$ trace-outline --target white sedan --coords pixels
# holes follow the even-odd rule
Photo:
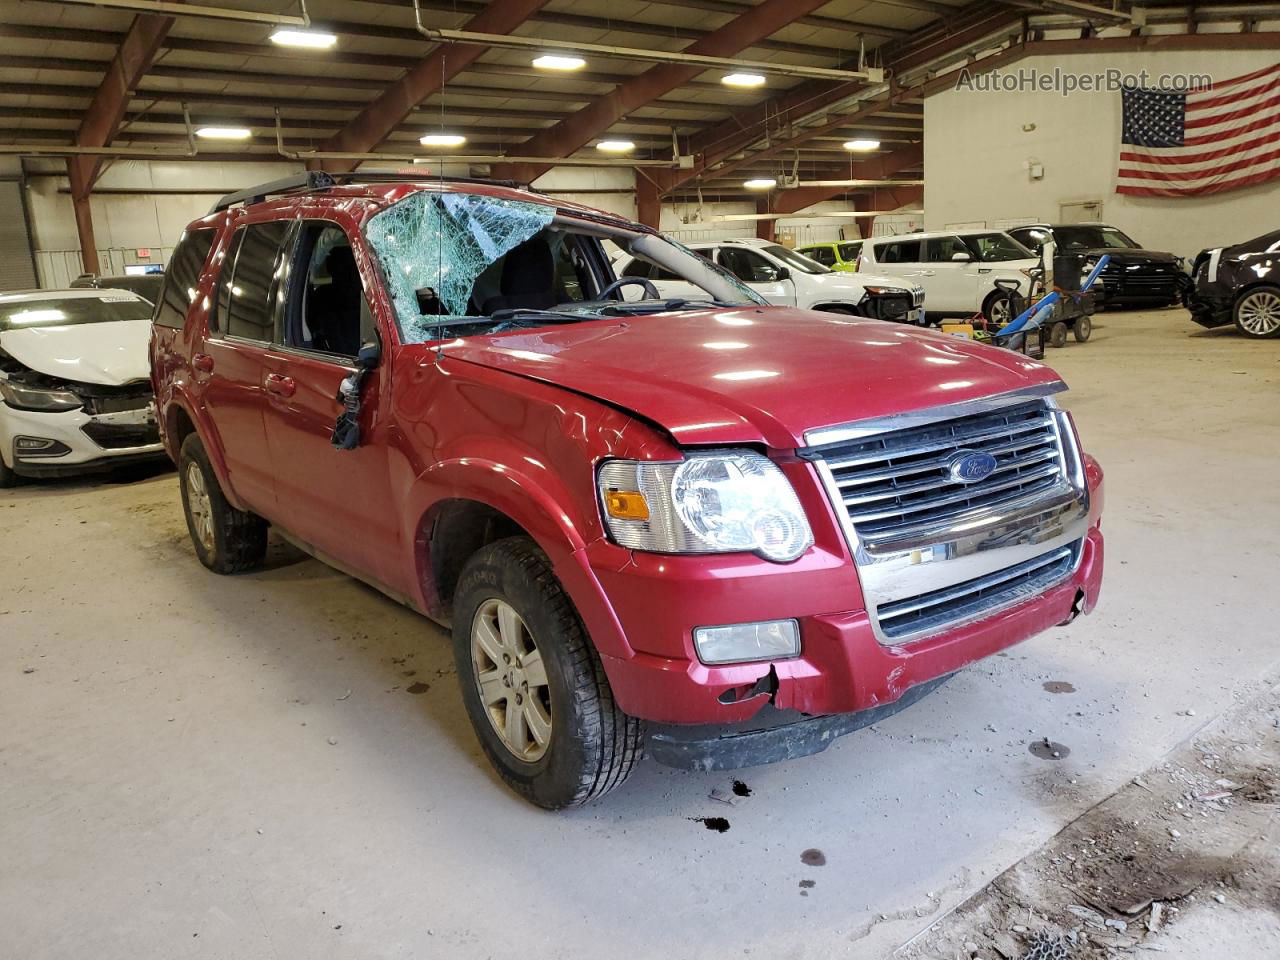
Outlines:
[[[46,477],[98,470],[128,462],[165,456],[158,434],[148,357],[152,304],[125,290],[91,289],[39,290],[0,295],[0,487],[13,485],[21,477]]]

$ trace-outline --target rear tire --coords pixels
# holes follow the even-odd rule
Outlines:
[[[530,802],[550,810],[591,802],[620,785],[643,754],[644,724],[618,709],[599,658],[569,598],[555,576],[546,555],[527,537],[515,537],[488,544],[471,557],[460,576],[453,604],[453,645],[463,701],[485,754],[508,786]]]
[[[1089,315],[1085,314],[1078,317],[1073,325],[1072,332],[1074,337],[1077,342],[1084,342],[1088,340],[1091,334],[1092,328],[1092,321]]]
[[[1258,339],[1266,339],[1280,336],[1280,287],[1270,286],[1260,286],[1247,291],[1236,303],[1233,310],[1233,319],[1238,330],[1247,337]]]
[[[179,456],[178,471],[183,507],[190,536],[198,558],[203,565],[217,573],[226,575],[244,571],[260,565],[266,553],[267,539],[267,522],[255,514],[239,510],[228,503],[221,489],[202,442],[193,432],[183,442]]]

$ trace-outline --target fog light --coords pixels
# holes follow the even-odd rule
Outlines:
[[[722,664],[794,657],[800,654],[800,638],[798,622],[792,619],[695,628],[693,635],[696,650],[701,661],[708,664]]]
[[[14,449],[15,455],[23,458],[42,457],[55,457],[64,455],[70,452],[70,447],[54,439],[25,436],[19,436],[14,439]]]

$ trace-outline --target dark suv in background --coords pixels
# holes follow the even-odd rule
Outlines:
[[[1280,231],[1273,232],[1233,246],[1205,249],[1197,256],[1192,271],[1194,290],[1188,300],[1188,306],[1195,321],[1203,326],[1212,328],[1233,322],[1242,334],[1256,338],[1280,337]]]
[[[1106,254],[1111,258],[1100,277],[1104,287],[1104,306],[1167,306],[1181,302],[1190,282],[1182,258],[1170,253],[1145,249],[1118,228],[1104,223],[1079,223],[1075,224],[1034,224],[1011,228],[1007,232],[1036,253],[1051,238],[1060,253],[1083,253],[1093,259]]]

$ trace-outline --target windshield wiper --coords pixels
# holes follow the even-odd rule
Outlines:
[[[572,311],[552,309],[517,308],[504,308],[492,312],[489,319],[497,323],[521,325],[523,321],[566,322],[577,322],[587,319],[597,319],[600,313],[585,311]]]
[[[671,298],[661,301],[649,300],[612,303],[602,309],[601,312],[610,315],[623,315],[627,316],[684,310],[712,308],[727,305],[723,302],[710,299]]]

